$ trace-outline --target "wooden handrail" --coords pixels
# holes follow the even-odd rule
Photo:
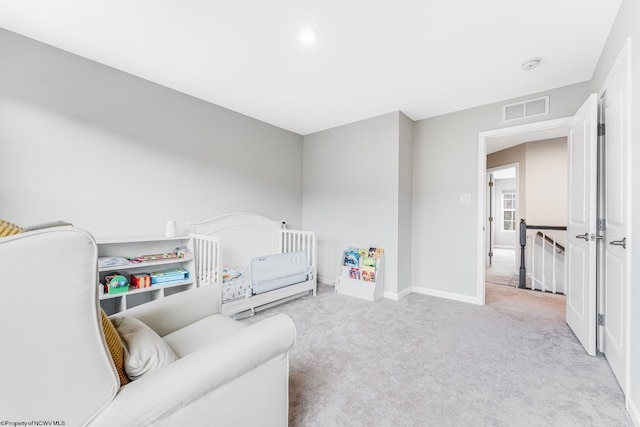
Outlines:
[[[552,245],[556,245],[554,246],[560,251],[564,253],[565,252],[565,248],[564,246],[557,243],[557,242],[547,235],[542,233],[540,230],[535,236],[544,237],[547,242]]]

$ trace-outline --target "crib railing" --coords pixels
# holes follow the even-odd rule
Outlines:
[[[217,237],[193,234],[191,234],[194,242],[195,264],[197,286],[204,286],[217,283],[221,277],[222,255],[222,242]]]
[[[307,254],[307,261],[315,270],[317,259],[317,250],[315,233],[307,231],[291,230],[284,229],[280,231],[279,252],[283,253],[299,251],[305,251]]]
[[[222,241],[217,237],[195,234],[190,234],[194,242],[195,264],[196,278],[198,286],[202,286],[217,283],[221,277],[222,261]],[[280,235],[277,243],[278,247],[278,252],[283,253],[302,251],[306,252],[308,264],[314,268],[314,276],[317,275],[316,269],[317,259],[316,238],[314,232],[282,229],[284,230],[279,230]]]

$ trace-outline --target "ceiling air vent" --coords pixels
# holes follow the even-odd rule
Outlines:
[[[503,120],[507,121],[549,114],[549,96],[539,98],[533,99],[517,103],[506,105],[503,108]]]

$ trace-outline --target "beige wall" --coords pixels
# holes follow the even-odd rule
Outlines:
[[[518,205],[520,217],[526,219],[528,224],[562,226],[566,226],[567,204],[567,139],[563,137],[522,144],[487,155],[487,169],[515,163],[519,163],[519,201]]]
[[[525,217],[528,224],[537,225],[566,226],[567,214],[567,139],[563,137],[554,139],[526,143],[526,204]]]

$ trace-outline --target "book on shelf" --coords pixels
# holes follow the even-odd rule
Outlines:
[[[365,257],[364,257],[361,262],[363,268],[365,266],[369,267],[373,267],[375,269],[377,262],[376,258],[369,256]]]
[[[368,266],[366,265],[362,267],[361,278],[361,280],[369,282],[375,282],[376,278],[376,267],[372,266]]]
[[[358,249],[353,247],[349,247],[345,252],[343,265],[351,267],[355,267],[358,268],[359,266],[359,253]]]
[[[362,248],[358,248],[359,257],[360,264],[364,258],[368,256],[368,248],[364,248],[364,247]]]
[[[369,282],[375,282],[377,273],[378,264],[382,254],[384,254],[384,249],[375,247],[348,247],[344,252],[344,258],[342,267],[342,276]]]

